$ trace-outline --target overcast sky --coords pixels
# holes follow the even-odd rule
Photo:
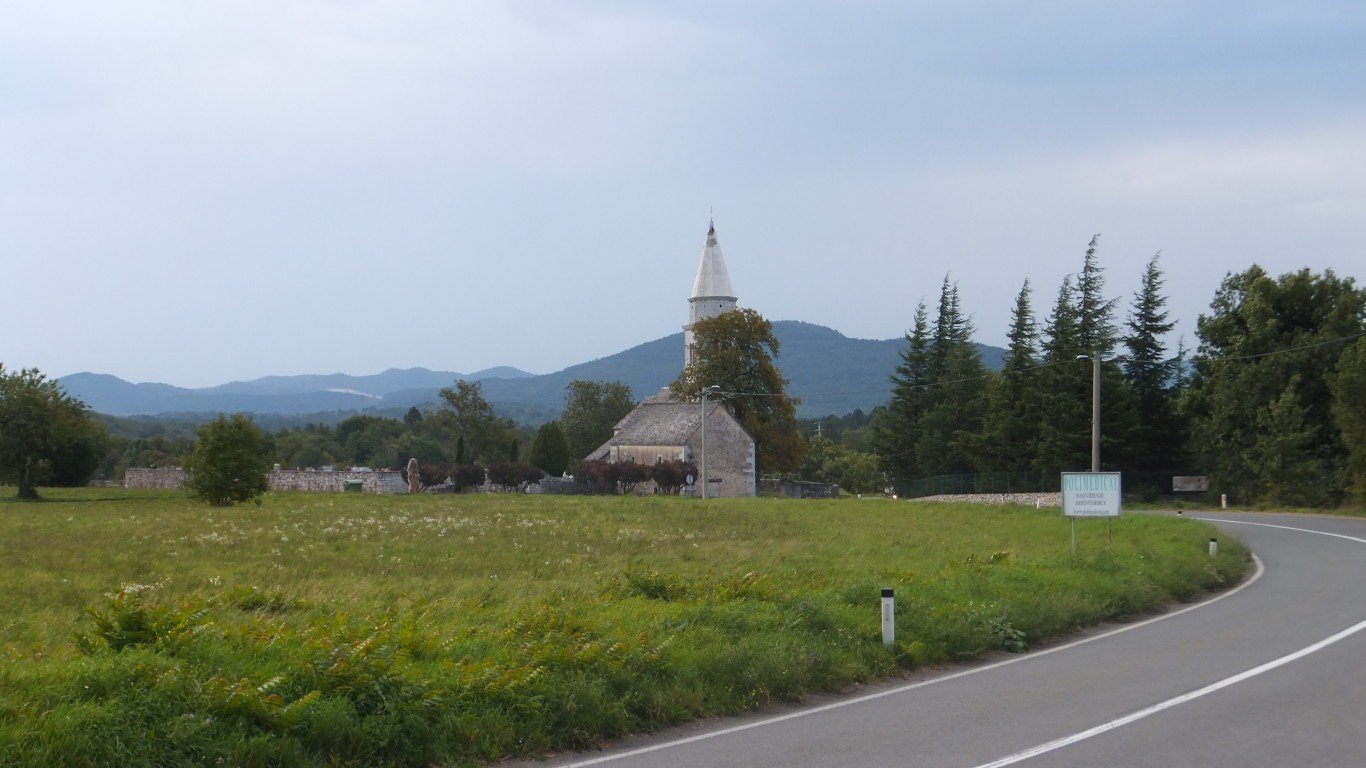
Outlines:
[[[445,2],[414,0],[238,2],[0,2],[0,361],[60,375],[86,370],[195,387],[270,374],[378,371],[393,366],[470,371],[503,364],[546,373],[680,330],[711,209],[740,302],[771,318],[817,322],[858,338],[895,338],[950,272],[984,343],[1002,343],[1014,294],[1031,278],[1040,319],[1097,232],[1109,291],[1127,305],[1146,260],[1161,250],[1172,308],[1189,338],[1223,275],[1259,263],[1276,273],[1308,266],[1366,279],[1366,4],[1361,2],[873,2]]]

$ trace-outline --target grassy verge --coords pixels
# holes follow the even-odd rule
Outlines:
[[[1099,521],[1081,521],[1081,551],[1071,557],[1067,524],[1054,510],[876,501],[789,501],[765,499],[700,503],[677,499],[502,496],[409,497],[273,494],[263,504],[216,511],[170,493],[85,490],[54,493],[41,503],[0,502],[0,763],[19,765],[457,765],[597,744],[608,738],[758,706],[996,649],[1012,650],[1102,620],[1147,612],[1238,580],[1246,567],[1246,550],[1232,541],[1207,557],[1208,527],[1193,521],[1131,515],[1116,522],[1111,547]],[[879,587],[898,588],[897,647],[888,651],[879,643]]]

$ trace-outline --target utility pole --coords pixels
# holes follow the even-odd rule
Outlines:
[[[1101,357],[1100,350],[1094,350],[1092,355],[1093,367],[1092,427],[1091,443],[1091,472],[1100,472],[1100,423]]]
[[[708,410],[708,396],[718,391],[720,387],[714,386],[706,386],[701,389],[701,434],[700,463],[701,498],[706,500],[709,496],[709,481],[707,471],[706,436],[706,426]]]

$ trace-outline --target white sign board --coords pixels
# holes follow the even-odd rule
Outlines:
[[[1062,477],[1062,503],[1064,517],[1119,517],[1121,509],[1121,476],[1119,472],[1101,473],[1073,473],[1063,472]]]

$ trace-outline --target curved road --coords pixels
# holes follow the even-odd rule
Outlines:
[[[1258,572],[1240,587],[1199,604],[1131,625],[1102,631],[1060,645],[967,668],[933,671],[846,696],[740,718],[713,720],[662,734],[628,740],[600,753],[570,755],[526,765],[633,767],[768,766],[787,768],[930,766],[951,768],[1175,766],[1223,767],[1366,766],[1366,538],[1366,519],[1226,512],[1201,516],[1244,540],[1258,557]]]

